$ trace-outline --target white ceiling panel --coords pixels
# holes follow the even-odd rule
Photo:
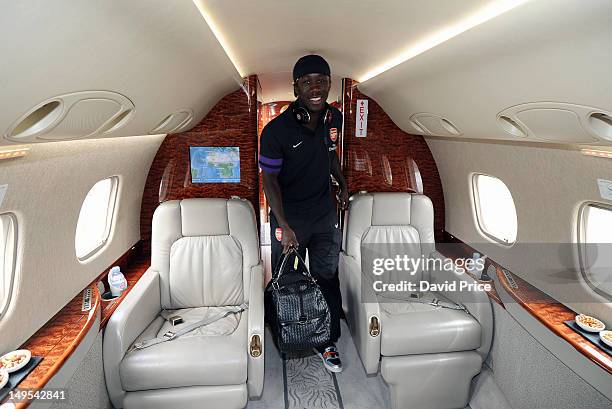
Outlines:
[[[29,110],[48,98],[72,92],[95,90],[115,91],[130,99],[135,105],[134,115],[126,125],[107,136],[122,136],[147,134],[167,115],[180,110],[194,110],[194,126],[220,98],[239,87],[240,76],[192,1],[140,0],[73,1],[69,0],[31,0],[25,1],[3,2],[0,18],[0,145],[10,143],[1,137],[16,120]]]
[[[536,142],[545,139],[549,142],[567,143],[563,121],[546,125],[547,136],[522,138],[514,137],[503,131],[497,122],[498,115],[510,107],[531,103],[562,103],[589,106],[604,113],[612,111],[612,78],[609,73],[612,62],[610,43],[612,39],[612,2],[608,0],[533,0],[441,44],[359,85],[359,89],[377,100],[398,126],[407,131],[416,133],[409,118],[416,113],[429,113],[445,117],[462,130],[462,137]],[[554,138],[555,126],[558,126],[559,138]],[[596,143],[604,144],[610,142],[602,139]],[[589,118],[580,118],[582,122],[589,123]]]
[[[216,26],[220,28],[230,51],[243,74],[290,72],[297,59],[306,53],[318,53],[325,57],[331,65],[332,74],[341,77],[360,78],[369,71],[432,34],[468,17],[484,7],[500,0],[381,0],[311,0],[307,1],[289,0],[195,0],[207,11]]]

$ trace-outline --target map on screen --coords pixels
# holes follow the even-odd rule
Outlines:
[[[190,153],[191,173],[192,183],[240,183],[240,162],[239,147],[190,147]]]

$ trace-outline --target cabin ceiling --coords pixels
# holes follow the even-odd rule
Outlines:
[[[194,126],[222,97],[239,88],[242,79],[192,1],[138,0],[73,1],[69,0],[29,0],[3,2],[0,16],[0,144],[44,142],[40,137],[6,140],[6,135],[22,116],[46,100],[62,95],[86,91],[111,91],[118,94],[109,98],[133,103],[134,111],[123,127],[104,135],[97,133],[89,137],[147,135],[152,132],[168,115],[181,110],[191,111],[193,118],[185,127]],[[99,93],[90,98],[98,101],[82,104],[73,110],[75,116],[62,122],[67,139],[84,137],[108,118],[101,113],[113,113],[113,102],[102,103]]]
[[[308,53],[322,54],[329,61],[333,75],[358,79],[383,62],[391,59],[408,46],[425,38],[434,32],[474,13],[495,0],[387,0],[383,1],[375,0],[310,0],[305,2],[280,0],[194,0],[200,3],[223,34],[230,52],[234,57],[239,70],[243,75],[266,73],[291,72],[296,59]]]
[[[612,87],[610,42],[612,38],[612,2],[608,0],[532,0],[445,42],[359,85],[359,89],[376,100],[399,127],[410,133],[423,133],[414,127],[414,115],[421,113],[437,115],[447,119],[461,131],[462,135],[455,136],[438,129],[438,136],[507,140],[518,142],[549,142],[573,145],[612,145]],[[503,130],[498,120],[499,115],[507,115],[527,130],[527,137],[515,136]]]
[[[612,3],[608,0],[409,0],[334,0],[289,1],[277,0],[168,0],[95,1],[35,0],[6,3],[0,16],[0,57],[0,145],[87,137],[92,138],[179,132],[195,125],[221,97],[239,88],[240,76],[259,74],[262,102],[292,99],[291,70],[297,58],[307,53],[318,53],[329,59],[336,87],[343,76],[362,81],[358,88],[376,100],[405,132],[435,136],[603,146],[612,143],[612,82],[608,73],[612,58],[608,50],[612,32]],[[63,94],[52,113],[67,119],[42,135],[19,134],[14,127],[31,111]],[[339,88],[333,88],[329,101],[338,99]],[[524,136],[516,136],[514,124],[524,131]],[[511,122],[500,122],[499,116],[506,116]],[[423,44],[433,39],[432,48]]]

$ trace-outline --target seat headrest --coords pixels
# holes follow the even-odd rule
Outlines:
[[[411,211],[411,206],[413,195],[409,193],[386,193],[376,193],[372,194],[373,201],[372,206],[372,218],[371,225],[375,226],[404,225],[410,225],[412,216]]]
[[[352,197],[350,203],[344,231],[344,248],[346,253],[360,260],[360,249],[364,235],[372,226],[413,226],[419,234],[419,239],[422,244],[426,243],[428,248],[435,243],[433,224],[434,218],[433,205],[430,199],[426,195],[403,192],[382,192],[358,194]]]
[[[230,235],[228,213],[228,199],[208,199],[193,199],[183,200],[180,202],[181,214],[181,228],[183,237],[196,236]]]

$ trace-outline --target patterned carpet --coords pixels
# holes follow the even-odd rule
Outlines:
[[[260,399],[249,401],[247,409],[389,409],[388,390],[380,375],[374,376],[366,376],[351,338],[346,323],[342,321],[342,335],[337,345],[343,361],[343,372],[339,374],[332,374],[325,369],[319,357],[315,354],[286,356],[284,359],[276,348],[268,331],[266,331],[265,360],[265,377],[264,390]]]
[[[340,392],[335,374],[331,373],[325,369],[320,358],[316,355],[311,354],[303,356],[284,356],[283,363],[285,409],[344,409]]]

